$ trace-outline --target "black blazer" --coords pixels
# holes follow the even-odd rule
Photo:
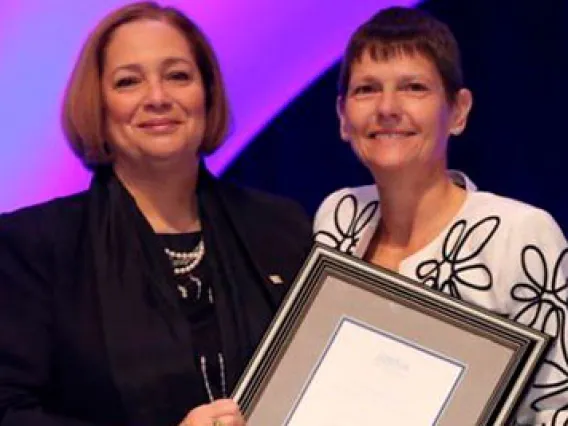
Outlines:
[[[128,423],[124,407],[110,372],[104,344],[101,314],[94,294],[76,276],[76,265],[84,246],[82,240],[86,232],[85,214],[88,192],[59,199],[0,216],[0,426],[51,426],[124,425]],[[243,259],[252,266],[258,285],[263,287],[271,300],[281,301],[311,246],[311,228],[309,220],[296,204],[284,199],[216,181],[215,186],[223,205],[232,221],[242,248]],[[280,276],[284,284],[274,284],[270,278],[273,274]],[[277,308],[267,300],[266,304],[273,311]],[[194,407],[180,407],[186,412]]]

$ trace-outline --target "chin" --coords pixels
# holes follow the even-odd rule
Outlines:
[[[422,162],[426,159],[423,154],[414,146],[383,147],[375,145],[370,147],[361,153],[360,157],[364,163],[374,170],[386,169],[384,171],[395,171],[399,169],[404,169]]]
[[[391,155],[378,155],[368,156],[363,160],[365,164],[370,166],[375,169],[386,169],[390,170],[395,169],[404,168],[412,163],[411,159],[405,157],[398,154],[393,154]]]
[[[186,145],[185,146],[177,147],[170,146],[157,149],[154,146],[153,149],[145,149],[140,152],[142,158],[145,163],[166,163],[185,162],[186,164],[192,159],[197,157],[197,152]]]
[[[406,159],[396,158],[381,158],[380,160],[376,159],[370,159],[364,162],[365,166],[375,175],[390,175],[408,172],[416,168],[416,163]]]
[[[176,135],[175,137],[167,136],[154,137],[146,140],[140,145],[140,151],[148,155],[160,157],[168,157],[178,155],[183,155],[184,152],[197,151],[198,144],[191,143],[187,138],[182,138]]]

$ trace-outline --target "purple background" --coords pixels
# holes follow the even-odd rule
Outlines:
[[[108,12],[129,2],[114,0],[3,0],[0,9],[0,91],[3,100],[0,104],[0,123],[3,133],[0,145],[0,213],[86,188],[90,176],[72,155],[61,134],[59,122],[60,107],[63,90],[77,54],[89,31]],[[282,2],[262,0],[215,0],[199,1],[180,0],[160,3],[179,7],[198,23],[210,38],[220,58],[233,108],[234,124],[232,135],[222,150],[207,160],[214,173],[221,173],[252,138],[284,107],[322,73],[337,61],[349,35],[355,27],[382,7],[390,5],[409,5],[416,2],[409,0],[287,0]]]

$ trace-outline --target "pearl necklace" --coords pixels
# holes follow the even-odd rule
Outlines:
[[[182,275],[187,274],[193,270],[200,262],[202,260],[205,253],[205,247],[202,238],[197,245],[192,251],[188,252],[177,252],[167,248],[163,249],[174,265],[174,275]]]

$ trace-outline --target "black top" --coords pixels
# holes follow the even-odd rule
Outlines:
[[[126,210],[122,205],[125,190],[104,181],[86,192],[0,216],[0,426],[80,426],[97,425],[175,426],[195,405],[208,400],[199,366],[191,355],[201,345],[196,328],[188,326],[187,310],[172,307],[179,298],[171,268],[159,240],[130,199]],[[215,293],[214,309],[227,370],[227,392],[231,392],[311,247],[311,223],[296,203],[222,182],[205,175],[198,187],[204,239]],[[274,284],[269,278],[278,274],[284,284]]]
[[[180,272],[174,272],[174,280],[179,296],[180,305],[190,325],[195,361],[201,373],[204,388],[208,399],[202,403],[210,402],[215,399],[228,397],[226,380],[227,372],[224,360],[226,356],[223,352],[218,321],[215,312],[215,300],[210,263],[214,263],[211,253],[204,249],[204,254],[197,259],[194,267],[187,271],[183,270],[183,263],[171,258],[172,268],[182,268]],[[202,239],[202,232],[174,234],[159,234],[165,248],[177,253],[195,253],[199,251],[198,246]]]

